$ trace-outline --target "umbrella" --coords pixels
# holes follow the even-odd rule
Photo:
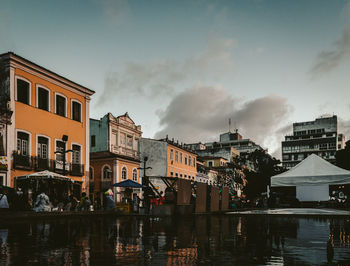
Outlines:
[[[146,187],[134,181],[127,179],[129,180],[125,180],[118,183],[116,183],[112,186],[116,187],[120,187],[133,188],[142,188]]]

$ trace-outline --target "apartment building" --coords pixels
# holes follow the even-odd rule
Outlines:
[[[321,117],[312,121],[293,123],[293,134],[285,136],[285,140],[282,143],[282,162],[283,166],[289,169],[295,166],[311,154],[315,154],[323,158],[332,163],[335,163],[335,159],[336,151],[345,147],[345,139],[344,135],[338,133],[337,122],[337,116],[334,115],[329,117]]]
[[[8,94],[9,103],[8,107],[13,113],[10,120],[6,127],[6,153],[8,164],[5,184],[14,187],[16,177],[46,170],[64,174],[77,184],[81,184],[81,191],[86,191],[88,186],[85,178],[88,174],[89,166],[89,106],[90,98],[95,92],[11,52],[0,55],[6,67],[8,75],[7,85],[1,87],[1,94]],[[70,150],[63,155],[63,151]]]
[[[142,138],[140,142],[141,159],[147,158],[146,166],[153,168],[148,170],[147,171],[147,176],[155,177],[153,180],[161,189],[163,192],[165,188],[165,184],[160,181],[156,177],[173,177],[194,180],[196,180],[197,170],[196,164],[197,156],[194,152],[186,148],[182,145],[172,140],[166,139],[155,140],[155,139]]]
[[[90,119],[90,136],[91,140],[90,151],[90,193],[96,197],[101,198],[104,191],[112,187],[112,184],[129,179],[141,184],[139,171],[140,163],[139,142],[142,135],[141,126],[135,124],[127,113],[116,117],[109,113],[99,120],[94,119]],[[134,196],[139,194],[141,189],[134,189]],[[113,189],[117,192],[121,192],[121,189]],[[115,200],[120,200],[120,197],[116,197]]]

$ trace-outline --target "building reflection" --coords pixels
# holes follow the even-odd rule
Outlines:
[[[327,259],[332,258],[333,262],[349,264],[350,260],[349,256],[350,240],[350,220],[344,219],[305,219],[257,216],[253,217],[245,216],[213,216],[197,216],[177,219],[173,217],[161,218],[139,218],[135,217],[109,218],[97,218],[87,219],[81,218],[24,223],[20,222],[0,227],[0,265],[25,265],[29,264],[44,265],[118,265],[122,264],[139,265],[187,265],[206,264],[253,265],[276,264],[281,263],[295,265],[315,265],[327,263]]]

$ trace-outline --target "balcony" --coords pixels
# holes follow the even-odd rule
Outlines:
[[[31,156],[26,156],[19,154],[16,153],[18,152],[14,152],[13,155],[13,167],[16,169],[32,170],[33,168],[33,157]]]
[[[131,149],[119,146],[113,145],[111,145],[111,152],[116,154],[125,156],[133,158],[139,160],[140,158],[140,153],[138,151]]]
[[[36,171],[42,171],[47,170],[52,171],[52,164],[49,159],[45,159],[38,157],[34,157],[34,167]]]
[[[61,161],[53,160],[53,171],[60,174],[64,174],[63,167],[63,161]],[[67,175],[70,171],[70,163],[66,162],[65,165],[65,172]]]
[[[84,174],[84,165],[82,164],[71,164],[71,169],[70,174],[73,176],[83,176]]]

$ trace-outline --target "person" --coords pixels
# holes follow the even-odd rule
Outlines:
[[[45,193],[43,190],[37,197],[35,202],[33,210],[36,212],[40,212],[51,211],[50,203],[49,198]]]
[[[138,213],[139,209],[140,198],[139,197],[136,193],[134,196],[133,205],[133,211],[136,213]]]
[[[84,206],[84,210],[88,211],[92,210],[90,208],[92,203],[91,202],[90,198],[87,196],[86,195]]]
[[[106,198],[106,203],[105,210],[114,210],[115,208],[115,203],[113,197],[113,193],[111,189],[110,189],[105,192]]]
[[[0,188],[0,211],[4,211],[9,209],[9,206],[7,197],[2,188]]]
[[[86,201],[85,203],[86,199],[86,194],[87,193],[83,192],[81,197],[80,204],[80,210],[86,210]]]

